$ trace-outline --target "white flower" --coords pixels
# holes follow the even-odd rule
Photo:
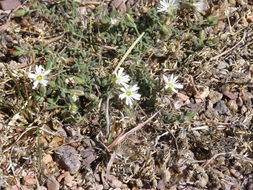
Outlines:
[[[173,15],[174,12],[177,8],[178,10],[179,4],[177,1],[178,0],[161,0],[159,5],[157,9],[158,9],[158,12],[166,12],[171,15]]]
[[[127,84],[130,80],[130,79],[129,75],[124,74],[123,69],[124,71],[124,68],[120,68],[118,72],[116,73],[115,74],[116,78],[115,79],[115,83],[123,86],[128,86],[128,84]]]
[[[118,23],[118,19],[114,18],[111,18],[110,21],[110,25],[112,25],[112,26],[117,24]]]
[[[73,104],[69,106],[69,111],[74,114],[77,113],[78,109],[76,105]]]
[[[134,86],[126,86],[121,88],[121,90],[123,93],[119,95],[120,100],[121,99],[125,99],[127,106],[128,104],[131,108],[133,104],[132,100],[133,102],[134,98],[136,100],[140,100],[141,95],[137,92],[139,88],[137,85],[132,85]]]
[[[207,9],[206,2],[203,1],[205,0],[198,0],[200,1],[196,1],[192,4],[194,8],[197,12],[201,12]]]
[[[45,70],[41,65],[39,66],[36,65],[35,68],[35,74],[30,73],[29,72],[28,77],[34,80],[33,85],[33,89],[34,89],[39,85],[37,84],[42,84],[43,86],[47,86],[48,81],[46,79],[46,75],[47,75],[52,71],[50,70]]]
[[[177,89],[176,91],[177,87],[178,89],[182,89],[183,88],[183,84],[182,86],[181,84],[177,82],[177,78],[179,77],[174,77],[173,74],[170,76],[170,79],[164,75],[163,74],[163,78],[165,82],[165,89],[170,89],[176,93],[177,93]]]
[[[78,100],[78,96],[77,95],[73,95],[72,98],[75,102]]]

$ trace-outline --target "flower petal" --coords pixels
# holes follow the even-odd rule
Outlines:
[[[41,80],[40,82],[43,86],[47,86],[48,81],[46,80]]]
[[[28,77],[32,79],[36,79],[37,75],[35,74],[30,73],[29,72]]]
[[[52,71],[50,70],[45,70],[47,71],[43,72],[43,76],[47,75]]]
[[[33,84],[33,87],[31,88],[35,89],[38,85],[39,83],[36,79]]]

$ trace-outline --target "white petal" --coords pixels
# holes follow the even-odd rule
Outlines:
[[[119,84],[126,88],[130,87],[129,86],[127,83],[123,82],[122,82]]]
[[[46,80],[41,80],[40,82],[43,86],[47,86],[48,81]]]
[[[50,73],[51,71],[52,70],[47,70],[43,73],[43,77],[44,76]]]
[[[120,68],[118,72],[118,75],[121,76],[123,72],[124,68]]]
[[[36,64],[35,68],[36,74],[41,75],[42,71],[43,71],[43,67],[41,65],[37,66]]]
[[[33,84],[33,87],[31,88],[35,89],[38,85],[38,83],[39,83],[36,79]]]
[[[169,82],[167,77],[164,75],[163,74],[163,78],[166,84]]]
[[[179,84],[176,84],[174,85],[176,89],[177,88],[182,89],[183,87],[183,85]]]
[[[127,88],[125,87],[123,87],[119,89],[123,92],[126,92],[127,90]]]
[[[171,87],[171,90],[175,92],[176,94],[178,92],[175,88]]]
[[[131,107],[132,106],[132,102],[131,98],[127,97],[126,100],[126,104],[130,106]]]
[[[121,99],[127,98],[125,97],[127,96],[123,93],[124,94],[120,94],[119,97]]]
[[[28,77],[32,79],[36,79],[37,75],[35,74],[30,73],[29,72]]]
[[[134,92],[140,89],[139,88],[136,84],[134,85],[130,88],[131,93],[132,92]]]
[[[141,95],[139,94],[133,94],[132,97],[133,98],[137,100],[140,100]]]

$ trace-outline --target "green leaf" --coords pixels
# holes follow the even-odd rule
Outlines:
[[[15,17],[21,17],[25,16],[28,12],[27,10],[21,9],[19,10],[17,10],[14,14]]]
[[[85,84],[85,82],[84,78],[79,77],[75,76],[74,79],[78,84]]]

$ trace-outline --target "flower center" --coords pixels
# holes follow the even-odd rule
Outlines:
[[[171,87],[175,86],[171,83],[168,83],[169,88],[170,87]]]
[[[173,6],[167,6],[167,10],[171,12],[173,12],[172,7]]]
[[[132,94],[132,92],[131,91],[127,91],[124,93],[128,96],[131,96]]]
[[[36,79],[38,80],[42,80],[43,78],[43,76],[42,75],[38,75]]]

